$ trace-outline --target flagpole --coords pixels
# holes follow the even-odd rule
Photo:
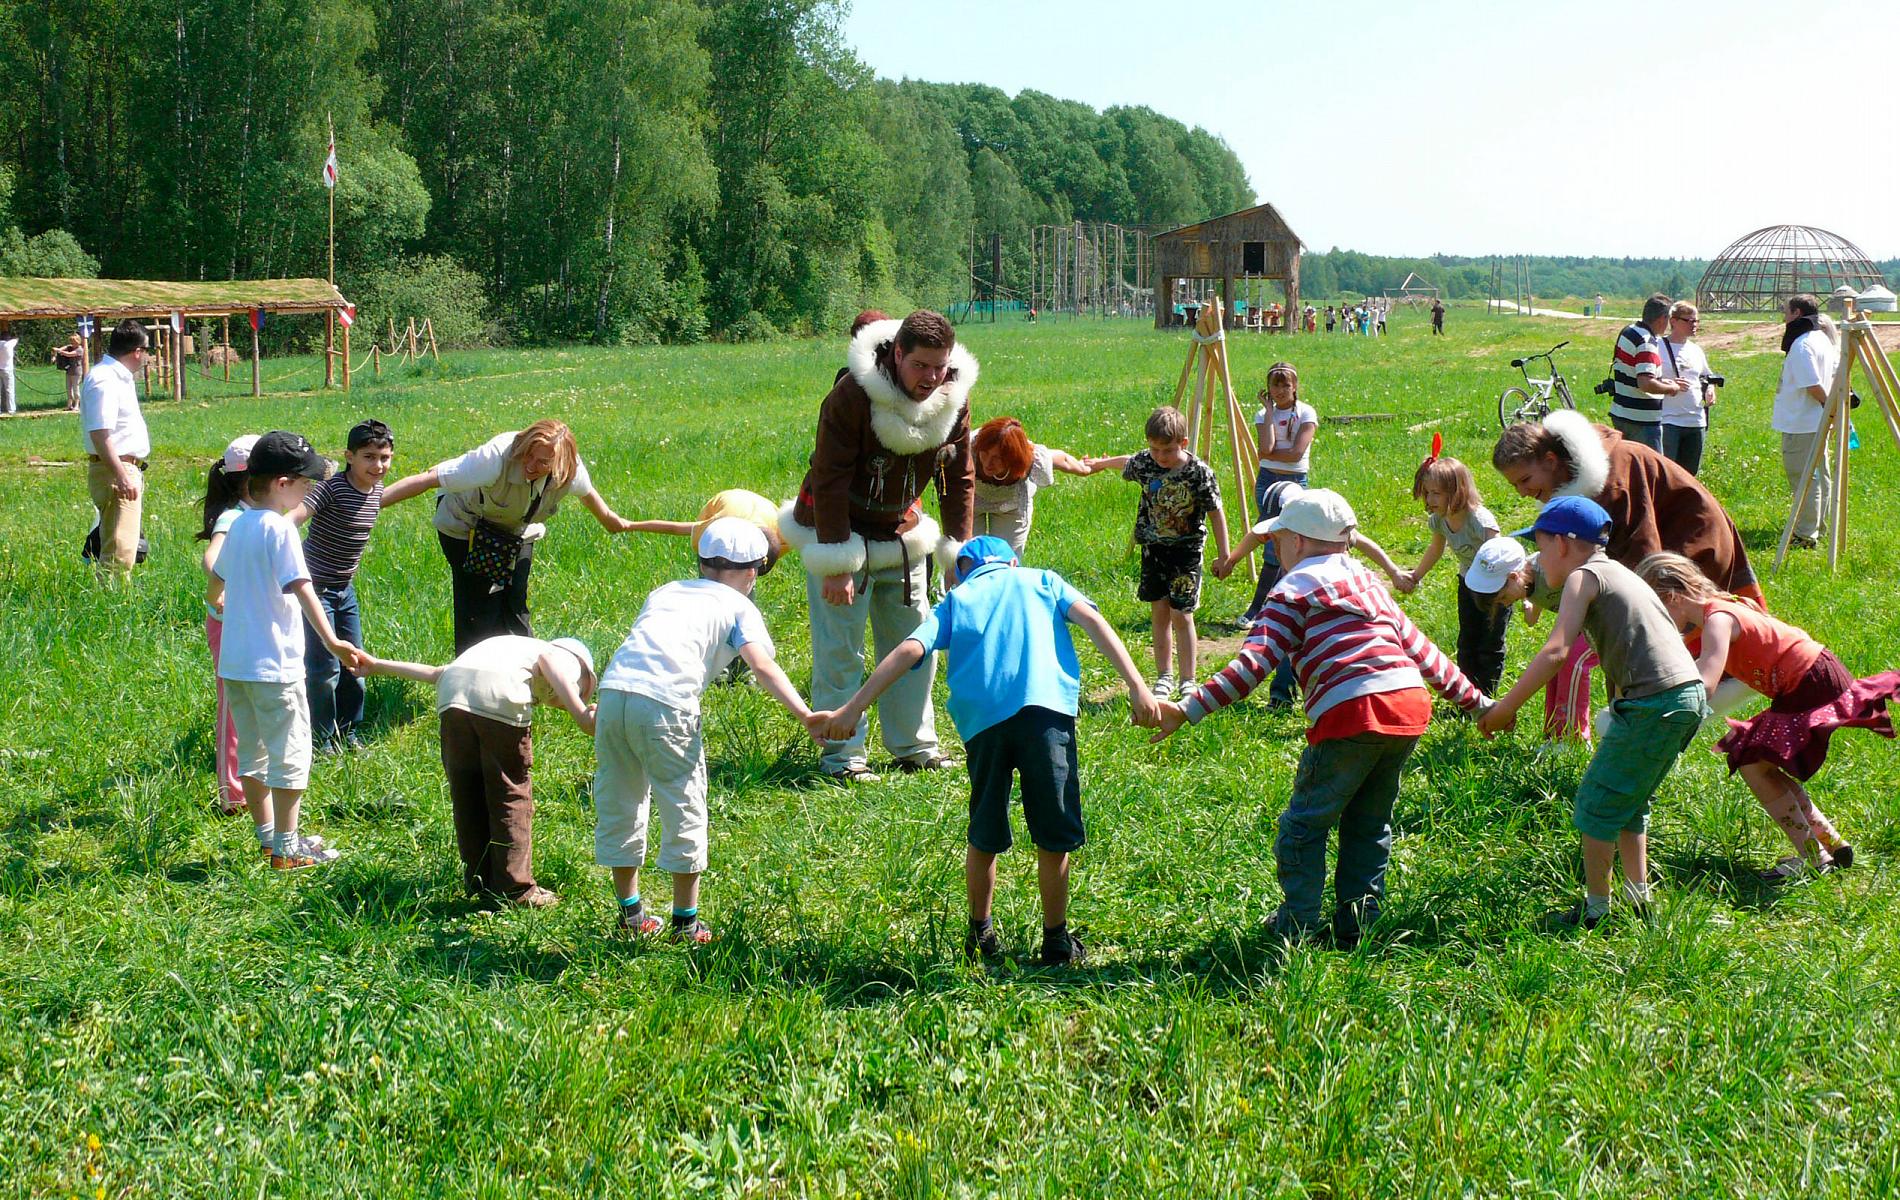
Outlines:
[[[336,178],[327,178],[328,206],[328,280],[334,293],[335,275],[335,236],[334,219],[336,184]],[[324,387],[329,388],[335,383],[335,309],[328,309],[326,313],[325,374]],[[328,135],[325,171],[329,171],[328,163],[335,155],[335,144],[333,115],[326,111],[326,126]]]

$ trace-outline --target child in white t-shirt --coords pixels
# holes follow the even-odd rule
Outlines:
[[[700,723],[700,698],[709,682],[738,655],[752,669],[761,687],[805,723],[814,716],[774,660],[774,645],[749,594],[769,551],[766,536],[757,525],[737,517],[715,519],[698,539],[700,578],[667,584],[651,593],[630,632],[601,677],[595,730],[597,767],[592,790],[596,813],[596,862],[611,869],[619,904],[619,927],[643,935],[657,934],[666,926],[645,910],[639,890],[639,871],[645,860],[650,802],[657,797],[663,836],[657,865],[672,875],[672,939],[702,944],[711,940],[711,929],[698,917],[698,884],[707,862],[707,775]]]
[[[1263,403],[1255,416],[1259,469],[1255,485],[1257,510],[1262,502],[1266,489],[1275,482],[1288,481],[1307,486],[1310,461],[1310,448],[1317,430],[1317,416],[1313,407],[1298,398],[1298,373],[1292,364],[1283,361],[1271,365],[1268,374],[1268,386],[1259,395]]]
[[[300,869],[336,858],[318,839],[300,837],[297,822],[311,762],[311,727],[304,687],[304,619],[342,663],[359,665],[359,650],[337,638],[316,597],[296,530],[287,515],[303,501],[313,481],[325,478],[330,466],[301,435],[275,430],[260,437],[251,449],[244,491],[247,507],[231,524],[211,571],[224,590],[223,631],[217,672],[224,685],[237,738],[240,776],[245,799],[275,869]]]
[[[207,580],[205,630],[214,670],[217,700],[214,740],[220,811],[228,817],[247,810],[237,765],[237,740],[222,679],[216,679],[222,640],[224,589],[214,570],[230,528],[245,507],[242,496],[249,455],[259,435],[247,434],[234,439],[208,472],[206,494],[202,504],[203,523],[197,539],[206,542],[201,564]]]

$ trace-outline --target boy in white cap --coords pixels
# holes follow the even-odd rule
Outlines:
[[[1291,567],[1271,593],[1238,657],[1179,704],[1163,704],[1157,741],[1250,693],[1285,659],[1293,662],[1311,725],[1288,806],[1280,817],[1275,852],[1284,901],[1274,919],[1275,932],[1290,940],[1308,940],[1320,933],[1326,842],[1334,826],[1340,830],[1332,930],[1337,946],[1352,947],[1378,915],[1391,845],[1390,821],[1403,767],[1429,723],[1432,706],[1426,683],[1468,712],[1484,709],[1488,700],[1398,607],[1381,578],[1350,558],[1357,518],[1343,497],[1328,489],[1312,489],[1287,502],[1268,526],[1281,562]]]
[[[707,864],[707,775],[700,720],[700,700],[706,686],[737,657],[751,668],[761,687],[805,723],[813,714],[776,663],[774,645],[750,594],[772,551],[767,536],[757,524],[738,516],[712,519],[698,538],[699,578],[666,584],[652,592],[602,677],[596,734],[597,768],[593,785],[596,861],[611,870],[619,904],[619,927],[642,935],[657,934],[666,926],[646,910],[639,889],[639,872],[645,860],[650,807],[656,798],[663,835],[657,865],[672,876],[672,939],[700,944],[711,941],[712,931],[698,916],[699,879]]]
[[[908,638],[890,653],[843,708],[813,718],[814,733],[848,731],[885,690],[941,650],[948,656],[949,710],[967,749],[971,791],[966,858],[966,888],[971,912],[964,953],[996,961],[1003,951],[991,917],[997,856],[1011,847],[1009,804],[1013,781],[1020,775],[1025,822],[1038,852],[1038,881],[1043,910],[1043,938],[1037,962],[1045,966],[1079,965],[1085,958],[1084,944],[1067,930],[1069,856],[1084,844],[1075,722],[1080,690],[1079,666],[1068,625],[1078,625],[1115,667],[1128,691],[1133,723],[1151,727],[1158,713],[1139,670],[1107,620],[1055,572],[1020,568],[1015,550],[999,536],[980,536],[962,545],[955,559],[956,586]]]
[[[1488,598],[1494,607],[1519,606],[1526,625],[1535,625],[1544,611],[1556,611],[1562,590],[1551,585],[1542,572],[1537,555],[1528,553],[1518,538],[1500,535],[1481,545],[1464,577],[1467,588],[1479,597]],[[1547,744],[1569,735],[1589,744],[1591,736],[1591,672],[1599,663],[1586,638],[1578,636],[1560,669],[1544,687],[1544,727]]]
[[[555,894],[537,884],[532,873],[532,709],[537,704],[562,707],[586,734],[594,732],[594,709],[588,703],[596,678],[591,651],[579,640],[567,637],[550,640],[501,634],[476,643],[443,667],[383,660],[362,653],[358,674],[388,675],[430,683],[436,686],[442,760],[450,792],[457,844],[467,890],[478,899],[495,897],[522,907],[545,908],[559,903]]]

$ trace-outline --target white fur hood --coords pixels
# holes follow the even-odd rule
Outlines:
[[[1602,493],[1608,481],[1609,471],[1609,457],[1597,428],[1585,415],[1574,411],[1558,410],[1547,415],[1543,421],[1544,427],[1562,442],[1575,469],[1572,480],[1554,491],[1553,496],[1579,496],[1593,499]]]
[[[852,339],[847,352],[848,372],[869,397],[872,430],[881,444],[898,454],[915,455],[942,445],[967,407],[968,397],[978,376],[978,362],[959,341],[951,350],[949,379],[924,401],[912,401],[876,363],[879,347],[892,342],[902,322],[894,318],[869,324]]]

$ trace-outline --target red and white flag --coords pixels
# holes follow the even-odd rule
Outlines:
[[[347,328],[353,325],[356,313],[356,307],[352,304],[346,304],[337,312],[337,319],[342,327]]]
[[[328,147],[328,153],[323,166],[323,181],[325,186],[332,189],[336,187],[338,175],[338,164],[333,136]]]

